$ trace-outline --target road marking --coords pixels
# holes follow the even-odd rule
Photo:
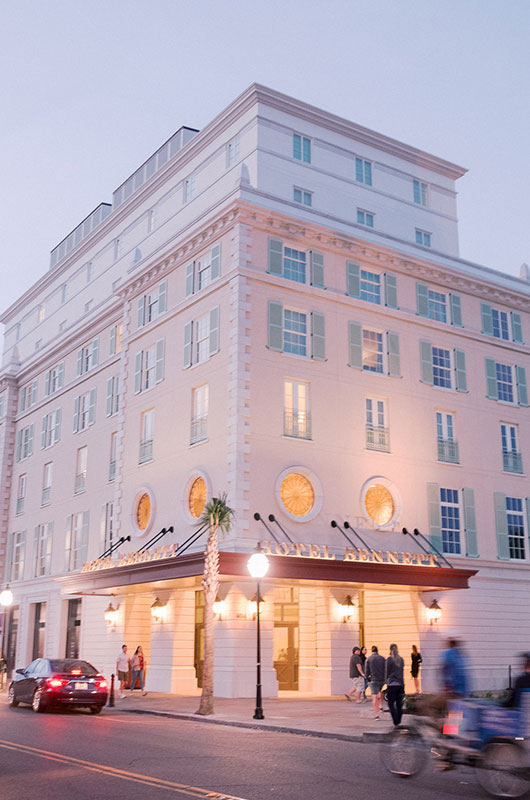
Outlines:
[[[178,792],[198,798],[208,798],[212,800],[247,800],[243,798],[201,788],[169,781],[146,775],[131,772],[100,764],[79,759],[61,754],[0,739],[0,747],[8,750],[22,752],[60,763],[73,765],[91,771],[157,788],[164,789],[174,792]]]

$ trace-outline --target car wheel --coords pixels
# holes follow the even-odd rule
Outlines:
[[[42,690],[39,688],[37,688],[33,696],[32,705],[33,710],[38,713],[43,713],[45,710],[45,705],[42,696]]]
[[[18,707],[19,703],[15,696],[15,688],[13,684],[11,684],[9,688],[8,694],[9,706],[14,707]]]
[[[100,714],[102,710],[102,706],[90,706],[90,712],[93,714]]]

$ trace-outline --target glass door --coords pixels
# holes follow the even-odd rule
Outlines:
[[[299,686],[299,593],[297,588],[276,587],[274,593],[274,624],[273,647],[273,661],[277,676],[279,690],[298,690]]]
[[[66,634],[66,642],[65,657],[78,659],[79,655],[81,616],[81,599],[73,599],[68,601],[67,629]]]

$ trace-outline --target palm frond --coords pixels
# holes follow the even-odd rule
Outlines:
[[[227,492],[222,492],[219,497],[214,497],[204,508],[200,521],[201,525],[206,525],[211,528],[219,529],[226,534],[229,530],[234,516],[234,510],[227,504]]]

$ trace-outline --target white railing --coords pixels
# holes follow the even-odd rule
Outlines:
[[[148,440],[144,440],[140,442],[139,455],[139,464],[145,463],[153,459],[153,438]]]
[[[311,414],[304,412],[297,412],[284,410],[284,435],[295,438],[311,439],[312,437]]]
[[[442,439],[438,438],[438,460],[449,463],[459,463],[459,451],[458,442],[452,440]]]
[[[80,493],[85,491],[86,487],[86,473],[80,473],[75,476],[75,483],[74,492],[75,494]]]
[[[202,441],[206,440],[208,436],[207,429],[207,425],[208,419],[207,415],[192,419],[191,423],[190,440],[190,444],[193,444]]]
[[[390,445],[389,428],[381,427],[370,425],[366,425],[366,445],[367,449],[375,450],[385,452],[390,452]]]
[[[41,506],[45,506],[50,504],[51,496],[51,487],[44,487],[42,490],[41,502]]]

